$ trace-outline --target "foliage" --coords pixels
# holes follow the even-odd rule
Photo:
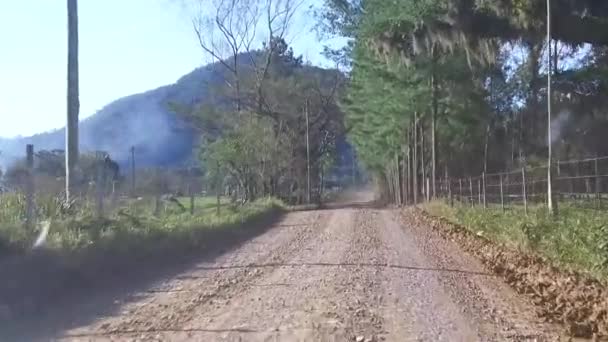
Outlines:
[[[393,1],[325,0],[319,26],[328,34],[345,36],[353,40],[347,52],[352,65],[346,96],[341,102],[350,138],[366,167],[373,171],[381,184],[398,198],[426,191],[421,186],[427,174],[433,183],[445,173],[462,177],[512,169],[536,161],[543,163],[547,155],[546,83],[548,47],[552,53],[553,93],[553,156],[565,160],[608,154],[601,137],[606,131],[605,91],[607,76],[606,39],[592,29],[606,26],[608,10],[604,4],[593,0],[577,2],[554,0],[551,15],[558,24],[549,45],[543,40],[546,34],[546,2],[482,0],[401,0]]]
[[[467,228],[475,233],[481,234],[493,240],[507,245],[511,247],[524,249],[535,252],[549,259],[555,263],[586,271],[603,276],[608,276],[606,245],[607,237],[605,226],[608,221],[608,213],[589,209],[583,209],[566,204],[562,204],[559,217],[552,216],[544,206],[533,206],[529,208],[529,215],[525,215],[523,207],[511,206],[504,214],[500,208],[484,209],[480,207],[472,207],[458,204],[453,207],[441,202],[434,202],[424,206],[426,210],[432,214],[444,217]]]
[[[183,212],[168,206],[159,217],[153,216],[154,208],[154,201],[136,200],[123,205],[121,209],[105,218],[99,219],[91,206],[80,206],[76,212],[63,216],[48,210],[53,206],[52,199],[38,199],[37,204],[39,210],[37,216],[42,224],[34,230],[24,229],[25,205],[23,197],[15,194],[2,194],[0,198],[0,255],[28,251],[39,234],[40,227],[46,222],[51,223],[45,247],[64,253],[80,253],[90,249],[95,250],[103,249],[115,253],[128,253],[132,250],[138,252],[157,249],[162,245],[166,247],[195,247],[203,242],[202,238],[207,230],[230,226],[236,226],[257,216],[282,208],[281,202],[272,198],[263,198],[242,206],[231,206],[222,199],[221,210],[218,216],[215,198],[197,198],[195,204],[197,209],[192,216],[189,212]]]
[[[301,56],[297,56],[282,38],[273,38],[263,49],[252,54],[252,66],[240,69],[238,83],[240,87],[240,110],[233,110],[234,106],[202,106],[195,109],[191,114],[207,127],[220,127],[201,145],[201,161],[207,170],[207,179],[218,192],[221,187],[229,188],[235,200],[238,196],[244,203],[264,195],[278,196],[289,202],[302,202],[307,188],[307,162],[310,166],[312,196],[319,198],[321,189],[320,182],[324,161],[333,159],[332,154],[336,153],[336,144],[344,135],[342,113],[335,102],[342,89],[344,77],[338,70],[327,70],[304,64]],[[232,90],[217,88],[215,93],[220,102],[233,103]],[[268,67],[264,73],[260,71],[266,61]]]

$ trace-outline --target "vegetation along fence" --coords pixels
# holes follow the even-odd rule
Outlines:
[[[227,203],[219,197],[226,194],[227,189],[206,189],[202,171],[198,168],[135,168],[135,153],[127,165],[123,165],[123,169],[105,152],[84,153],[80,156],[74,190],[75,195],[68,204],[65,199],[65,173],[64,164],[65,156],[63,151],[34,151],[33,145],[27,145],[25,157],[5,170],[0,183],[0,218],[5,224],[25,222],[29,226],[46,219],[66,217],[77,213],[99,218],[109,217],[115,215],[152,216],[160,217],[171,214],[192,214],[208,211],[214,212]]]

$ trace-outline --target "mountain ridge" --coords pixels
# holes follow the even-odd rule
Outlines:
[[[169,103],[175,102],[183,104],[195,105],[205,98],[208,86],[219,81],[219,63],[212,63],[195,69],[179,78],[176,82],[139,93],[128,95],[112,101],[90,116],[80,121],[79,126],[80,150],[84,152],[100,150],[108,152],[119,164],[124,165],[129,162],[131,146],[135,147],[137,163],[139,167],[154,166],[178,166],[188,162],[194,148],[198,142],[198,134],[169,107]],[[26,144],[33,144],[36,150],[64,150],[65,127],[28,136],[11,138],[0,138],[0,166],[5,166],[24,155]]]

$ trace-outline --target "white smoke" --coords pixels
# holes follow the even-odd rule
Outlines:
[[[563,130],[566,126],[570,123],[572,115],[570,110],[564,109],[559,112],[557,116],[552,120],[551,125],[551,143],[552,145],[561,139]]]

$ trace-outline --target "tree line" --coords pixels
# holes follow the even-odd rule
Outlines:
[[[263,196],[277,196],[291,203],[318,201],[322,196],[324,180],[336,160],[336,145],[344,135],[343,114],[336,102],[344,90],[345,76],[337,69],[324,69],[305,63],[302,56],[297,56],[287,42],[294,17],[301,10],[302,1],[286,0],[216,0],[200,2],[202,10],[193,17],[193,26],[202,50],[218,64],[217,79],[222,81],[211,85],[208,96],[200,103],[180,110],[201,133],[202,138],[199,157],[206,172],[206,181],[218,193],[230,192],[233,200],[250,201]]]
[[[550,145],[556,158],[571,159],[608,154],[608,144],[602,143],[602,137],[608,130],[608,116],[604,110],[606,101],[607,39],[601,32],[607,32],[608,3],[593,0],[573,1],[553,0],[549,1],[411,0],[384,1],[380,0],[326,0],[319,14],[320,26],[326,33],[350,37],[349,45],[340,51],[334,51],[332,56],[349,62],[351,67],[345,98],[341,101],[347,131],[363,163],[375,176],[386,199],[397,202],[415,201],[424,193],[432,197],[437,193],[437,181],[448,173],[452,177],[462,177],[517,168],[526,165],[546,165]],[[553,106],[553,119],[548,121],[547,108],[548,98]],[[556,23],[547,40],[547,18]],[[550,92],[544,79],[552,75]],[[548,132],[553,136],[548,144]]]

